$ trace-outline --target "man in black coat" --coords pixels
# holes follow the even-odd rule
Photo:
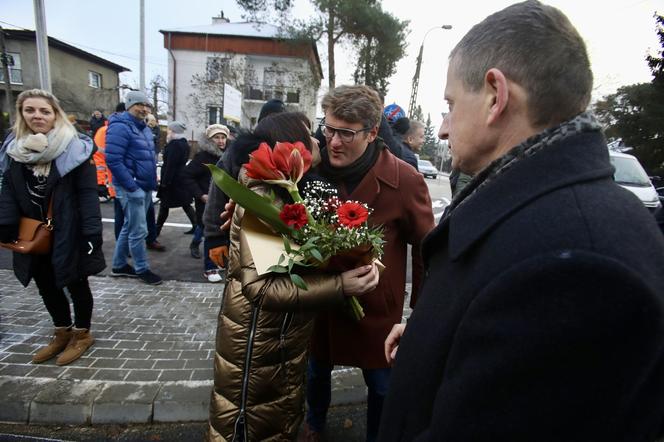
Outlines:
[[[584,42],[562,12],[533,0],[510,6],[473,27],[451,53],[445,95],[451,109],[438,134],[450,142],[454,168],[474,176],[423,243],[426,277],[417,305],[406,326],[397,324],[385,342],[386,358],[394,364],[379,433],[379,441],[653,441],[662,433],[664,418],[664,240],[653,219],[637,198],[614,183],[607,149],[600,126],[586,110],[592,90],[592,76]]]

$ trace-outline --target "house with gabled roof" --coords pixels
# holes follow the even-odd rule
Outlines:
[[[313,121],[315,117],[317,93],[323,76],[321,64],[315,41],[289,38],[283,35],[277,27],[269,24],[248,22],[232,23],[222,14],[218,17],[214,17],[209,25],[160,30],[164,37],[164,46],[168,52],[168,82],[171,118],[186,122],[190,130],[188,136],[194,139],[200,136],[208,124],[221,123],[250,128],[255,125],[261,108],[265,102],[271,99],[280,99],[285,103],[288,110],[304,112]]]
[[[100,110],[107,115],[114,110],[120,99],[120,86],[119,73],[130,70],[129,69],[52,37],[48,37],[49,54],[52,91],[68,114],[73,114],[80,120],[87,121],[94,110]],[[9,62],[9,74],[13,105],[19,93],[26,90],[40,87],[40,82],[35,30],[4,29],[6,50]],[[5,101],[4,72],[0,68],[0,111],[6,112]]]

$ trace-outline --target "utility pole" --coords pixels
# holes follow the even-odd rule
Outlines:
[[[48,38],[46,26],[45,11],[43,0],[33,0],[34,4],[35,21],[36,29],[36,42],[38,57],[38,63],[40,79],[40,87],[48,92],[52,91],[50,72],[50,66],[49,53]]]
[[[4,78],[5,94],[5,106],[9,114],[9,119],[10,125],[14,120],[13,100],[11,87],[9,66],[11,61],[11,58],[6,50],[5,43],[5,37],[3,28],[0,25],[0,61],[2,64]]]
[[[139,86],[139,90],[143,93],[145,93],[145,28],[145,0],[140,0],[140,51]]]
[[[443,25],[441,26],[437,26],[430,29],[426,32],[422,41],[416,63],[416,70],[412,82],[412,88],[411,95],[408,108],[408,115],[411,119],[415,110],[419,84],[420,72],[422,60],[424,43],[427,36],[432,30],[439,29],[443,29],[447,30],[452,29],[452,25]]]

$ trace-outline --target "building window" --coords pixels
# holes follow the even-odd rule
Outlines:
[[[6,64],[8,65],[10,80],[10,84],[22,84],[22,79],[21,58],[19,53],[7,52],[6,60]],[[0,69],[0,82],[5,82],[4,73],[4,69]]]
[[[222,107],[216,106],[208,106],[208,125],[217,124],[222,124],[223,122],[223,112]]]
[[[89,86],[98,89],[102,87],[102,78],[101,74],[93,71],[89,71]]]
[[[230,62],[230,58],[212,57],[208,57],[207,61],[206,72],[207,81],[212,82],[221,81],[225,76],[229,67]]]

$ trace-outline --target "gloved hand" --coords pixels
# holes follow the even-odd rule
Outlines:
[[[225,268],[226,263],[228,259],[228,246],[218,246],[220,247],[211,248],[209,251],[209,257],[217,266],[221,268]]]
[[[95,250],[100,249],[103,243],[103,238],[101,234],[97,235],[91,235],[85,236],[83,240],[82,249],[84,253],[90,255]]]

